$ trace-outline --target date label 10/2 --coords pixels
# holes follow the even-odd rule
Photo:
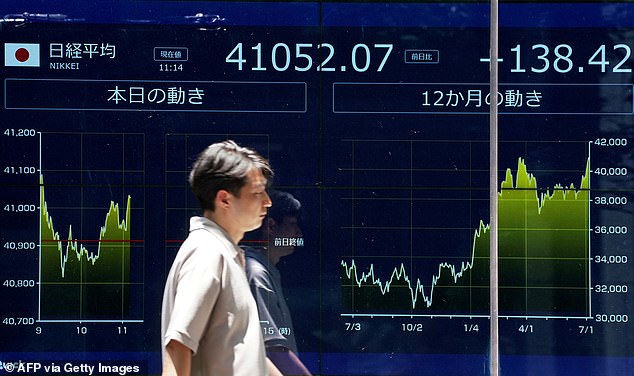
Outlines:
[[[292,69],[299,72],[314,70],[326,72],[345,71],[348,64],[356,72],[365,72],[376,66],[376,72],[381,72],[388,60],[393,49],[393,44],[380,44],[368,45],[360,43],[353,46],[349,53],[349,62],[340,66],[334,66],[335,47],[328,43],[313,44],[309,43],[299,43],[295,44],[277,43],[271,49],[270,53],[263,52],[262,42],[250,47],[251,53],[247,54],[248,47],[244,48],[243,43],[237,43],[225,58],[225,63],[236,64],[238,71],[244,70],[244,65],[250,65],[252,71],[266,71],[268,66],[279,72],[286,71]]]
[[[405,332],[423,332],[423,324],[421,323],[402,323],[402,331]]]

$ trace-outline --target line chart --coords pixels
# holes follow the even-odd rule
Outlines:
[[[140,134],[106,133],[40,133],[39,222],[40,253],[39,262],[39,289],[38,322],[141,322],[143,313],[143,253],[144,233],[143,204],[144,169],[142,159],[144,137]],[[57,146],[67,144],[75,147],[61,148]],[[89,144],[92,148],[83,148],[84,144]],[[103,152],[108,158],[98,157]]]
[[[366,230],[381,231],[376,237],[392,237],[387,241],[371,241],[384,247],[382,252],[353,254],[340,260],[341,283],[343,315],[350,316],[481,316],[488,316],[489,272],[488,264],[489,244],[489,227],[482,217],[472,231],[467,253],[465,248],[466,238],[462,237],[462,247],[456,247],[451,239],[453,231],[464,232],[464,225],[449,227],[422,226],[421,210],[404,211],[404,207],[416,208],[418,194],[413,187],[411,197],[384,198],[386,203],[406,202],[401,207],[402,217],[409,217],[409,226],[396,219],[396,226],[373,226],[372,212],[381,212],[379,204],[373,210],[360,207],[373,205],[373,200],[362,200],[359,188],[349,200],[354,203],[354,225],[345,227],[353,234],[357,249],[366,247],[370,242],[363,240],[371,237]],[[553,188],[539,186],[537,177],[529,171],[530,161],[518,156],[515,168],[507,168],[499,187],[500,316],[506,317],[587,318],[591,314],[589,254],[590,210],[590,159],[589,154],[577,181],[554,184]],[[389,244],[399,244],[406,232],[410,233],[410,253],[394,251],[400,248],[396,245],[390,250]],[[449,221],[460,214],[460,210],[448,206],[444,210]],[[474,219],[473,200],[466,198],[457,202],[471,201],[462,207],[467,209],[470,217]],[[409,173],[414,177],[418,170],[412,156]],[[434,215],[443,215],[437,210]],[[438,250],[444,249],[444,256]]]

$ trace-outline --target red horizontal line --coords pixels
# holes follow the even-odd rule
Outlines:
[[[41,240],[42,243],[56,243],[60,242],[65,243],[69,242],[90,243],[141,243],[145,241],[143,240],[101,240],[83,239],[79,239],[73,240],[75,239],[71,240]]]

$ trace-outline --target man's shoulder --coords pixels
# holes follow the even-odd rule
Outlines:
[[[223,258],[224,254],[221,250],[224,246],[222,241],[206,231],[192,231],[180,246],[176,259],[177,260],[198,262],[217,261]]]

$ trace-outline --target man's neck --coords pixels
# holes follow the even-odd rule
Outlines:
[[[244,235],[244,232],[240,231],[232,230],[231,222],[226,218],[218,214],[218,212],[209,210],[204,210],[203,215],[206,218],[212,221],[226,232],[235,245],[237,245]]]

